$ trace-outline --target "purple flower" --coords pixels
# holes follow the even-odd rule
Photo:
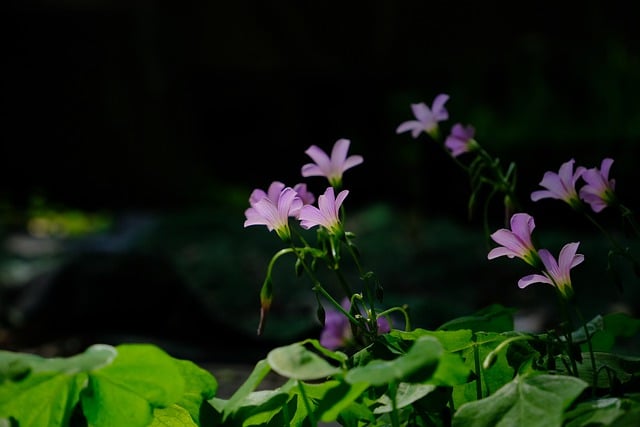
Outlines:
[[[416,119],[401,123],[396,129],[396,133],[401,133],[411,131],[413,138],[417,138],[423,130],[436,139],[438,132],[438,122],[443,121],[448,119],[448,112],[443,105],[449,100],[449,95],[445,94],[439,94],[434,100],[431,109],[424,103],[411,104],[411,108]]]
[[[257,189],[253,190],[248,201],[252,207],[259,201],[265,198],[269,199],[276,206],[283,189],[285,188],[285,184],[279,181],[273,181],[270,185],[266,193],[263,189]],[[315,196],[307,190],[307,185],[303,183],[299,183],[292,187],[304,204],[311,204],[315,202]],[[290,216],[297,218],[300,210],[297,204],[290,212]]]
[[[305,152],[315,163],[310,163],[303,165],[301,172],[303,177],[318,176],[322,176],[326,177],[331,185],[338,188],[342,185],[342,176],[345,171],[363,162],[363,157],[359,155],[354,155],[347,157],[348,150],[350,145],[350,140],[346,139],[338,139],[334,145],[330,157],[321,149],[314,145],[310,146]]]
[[[475,150],[478,146],[477,142],[474,139],[475,131],[474,127],[470,125],[466,127],[459,123],[458,123],[453,126],[450,134],[445,141],[445,147],[450,150],[452,156],[457,157],[464,153]]]
[[[289,241],[291,236],[288,222],[289,216],[295,216],[295,213],[299,212],[303,206],[303,202],[296,192],[296,191],[289,187],[285,187],[279,194],[275,202],[269,197],[264,197],[253,203],[245,212],[246,219],[244,223],[244,227],[255,225],[265,225],[269,231],[275,230],[279,237],[285,241]]]
[[[614,159],[606,158],[602,160],[600,169],[594,167],[586,170],[583,174],[582,177],[587,184],[582,187],[579,192],[579,196],[584,202],[589,204],[594,212],[598,213],[611,204],[615,203],[615,179],[609,179],[609,172]]]
[[[325,312],[325,318],[324,327],[320,335],[320,344],[328,349],[333,350],[349,346],[353,340],[353,335],[350,323],[346,316],[337,310],[329,307]],[[386,317],[378,317],[376,322],[378,327],[378,334],[388,333],[392,328]],[[350,310],[349,298],[344,298],[341,303],[342,308],[346,311]]]
[[[343,231],[339,213],[340,208],[344,200],[348,194],[348,190],[344,190],[339,193],[337,197],[334,196],[334,191],[333,187],[327,187],[325,193],[318,198],[318,208],[312,205],[304,205],[301,210],[298,217],[302,228],[307,229],[318,225],[325,227],[331,234],[339,234]]]
[[[492,249],[488,254],[488,259],[493,259],[502,256],[506,256],[510,258],[518,257],[526,262],[530,265],[535,267],[539,266],[539,258],[532,241],[531,235],[535,227],[535,223],[533,217],[525,213],[515,213],[510,220],[511,230],[505,229],[496,230],[490,237],[501,246]]]
[[[583,166],[578,167],[574,173],[573,169],[575,160],[572,159],[561,165],[558,173],[547,171],[544,175],[540,185],[547,189],[531,192],[531,201],[537,201],[546,198],[560,199],[564,201],[574,208],[579,208],[581,204],[575,187],[576,183],[586,170]]]
[[[293,188],[296,192],[303,202],[304,205],[312,204],[315,202],[315,198],[314,194],[309,191],[308,192],[307,185],[304,183],[298,183],[300,184],[296,184]]]
[[[573,296],[573,292],[570,274],[570,270],[584,261],[584,255],[576,253],[580,242],[566,244],[560,252],[558,261],[552,256],[548,250],[544,249],[539,250],[539,255],[545,268],[542,274],[534,274],[523,277],[519,280],[518,285],[520,288],[524,288],[534,283],[546,283],[556,287],[565,298],[569,299]]]

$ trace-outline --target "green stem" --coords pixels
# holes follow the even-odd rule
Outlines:
[[[477,337],[474,333],[473,339],[473,343],[474,359],[476,374],[476,388],[477,400],[482,399],[482,373],[480,361],[479,350],[479,346],[477,343]]]
[[[384,316],[391,313],[395,311],[399,311],[403,314],[405,322],[405,325],[404,330],[406,331],[410,331],[411,329],[410,319],[408,313],[404,307],[393,307],[391,308],[383,311],[377,314],[377,318],[378,317]]]
[[[305,271],[308,275],[313,285],[313,290],[322,294],[334,307],[348,318],[351,323],[355,326],[361,326],[361,324],[358,320],[342,307],[342,305],[331,296],[324,288],[304,259],[304,257],[298,256],[299,259]]]
[[[400,423],[398,415],[397,402],[397,384],[394,380],[389,384],[389,388],[388,388],[392,404],[392,410],[390,415],[392,424],[393,427],[400,427]]]
[[[597,388],[597,384],[598,374],[596,365],[590,331],[589,333],[587,322],[585,322],[580,310],[577,306],[574,309],[581,323],[586,336],[589,353],[591,361],[591,366],[593,375],[592,378],[592,394],[595,398]]]
[[[560,300],[561,308],[568,325],[568,331],[564,333],[566,339],[568,347],[568,351],[567,351],[570,361],[571,365],[572,375],[579,379],[579,374],[576,362],[573,353],[573,346],[572,331],[574,330],[573,323],[572,319],[568,310],[567,302],[558,290],[558,296]],[[557,285],[556,288],[557,291]]]
[[[633,216],[633,212],[628,208],[625,206],[621,204],[618,205],[620,211],[623,218],[626,219],[638,237],[640,237],[640,227]]]
[[[304,388],[303,384],[301,381],[297,381],[297,385],[299,390],[306,409],[308,414],[309,421],[311,425],[311,427],[317,427],[317,421],[314,414],[305,391]]]

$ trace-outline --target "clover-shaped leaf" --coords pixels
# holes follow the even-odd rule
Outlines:
[[[562,426],[564,412],[589,384],[584,381],[574,377],[560,375],[536,374],[525,376],[519,376],[499,389],[496,393],[486,398],[463,404],[454,415],[452,426],[477,427],[515,426],[524,427],[547,427]]]

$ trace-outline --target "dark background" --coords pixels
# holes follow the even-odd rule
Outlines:
[[[445,134],[456,121],[475,125],[477,140],[505,163],[516,161],[519,173],[518,194],[526,201],[546,170],[557,170],[569,157],[585,167],[599,166],[603,156],[616,159],[611,174],[618,179],[618,192],[632,209],[639,205],[637,159],[640,152],[640,41],[635,10],[621,3],[586,1],[574,7],[560,7],[558,2],[453,2],[407,1],[274,3],[259,1],[227,2],[187,2],[50,0],[38,2],[9,1],[2,5],[3,59],[1,87],[0,200],[10,231],[21,231],[20,212],[27,211],[36,197],[53,206],[118,215],[179,215],[163,226],[160,240],[147,239],[131,251],[162,256],[173,267],[177,255],[202,235],[217,243],[198,261],[210,268],[204,273],[179,260],[177,268],[206,290],[235,287],[240,277],[253,285],[242,296],[223,294],[230,300],[245,299],[251,308],[271,250],[277,242],[265,243],[267,257],[253,259],[256,272],[228,265],[246,259],[259,232],[275,240],[262,229],[241,230],[249,192],[279,179],[291,185],[301,181],[300,167],[309,160],[303,151],[313,143],[329,151],[337,138],[351,139],[351,153],[364,155],[365,163],[345,174],[349,207],[357,212],[382,203],[429,218],[447,218],[462,227],[479,225],[466,217],[467,179],[431,140],[395,134],[396,125],[411,118],[410,102],[431,102],[438,93],[449,93],[450,120],[442,125]],[[534,215],[545,215],[545,224],[563,229],[585,225],[573,220],[561,203],[547,201],[528,206]],[[402,245],[420,266],[419,250],[432,257],[448,245],[437,239]],[[464,229],[454,241],[480,248],[474,261],[485,262],[483,237]],[[499,293],[474,292],[451,312],[475,308]],[[462,268],[456,257],[442,257],[451,264],[441,278]],[[325,190],[321,180],[310,180],[317,195]],[[402,290],[409,292],[419,279],[407,280]],[[415,238],[419,234],[411,226],[402,232]],[[227,305],[218,292],[215,307]],[[515,288],[516,274],[505,279]],[[254,325],[255,313],[243,323]],[[453,295],[443,305],[461,299]]]

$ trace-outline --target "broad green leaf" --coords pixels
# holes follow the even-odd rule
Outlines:
[[[495,361],[489,369],[482,369],[482,363],[489,353],[495,349],[500,343],[506,339],[504,335],[496,333],[484,333],[478,332],[476,335],[476,343],[470,342],[469,346],[461,352],[466,367],[477,376],[479,375],[482,388],[482,396],[488,396],[513,379],[514,374],[514,370],[509,364],[505,352],[501,352],[497,357]],[[478,400],[476,379],[468,383],[455,386],[453,392],[453,397],[456,408],[466,402]],[[476,364],[476,347],[477,347],[479,366],[479,373]]]
[[[517,310],[505,307],[499,304],[493,304],[479,311],[472,315],[460,317],[449,321],[439,327],[438,330],[452,330],[469,329],[475,332],[499,332],[512,331],[514,327],[513,318],[513,314]]]
[[[402,382],[398,384],[396,399],[396,408],[399,409],[403,408],[422,398],[436,389],[436,386],[432,385],[416,384],[411,384]],[[393,411],[393,403],[390,397],[385,394],[378,399],[378,403],[382,404],[374,409],[374,414],[378,414],[387,413]]]
[[[426,335],[435,337],[440,341],[446,351],[451,352],[456,352],[468,347],[472,340],[473,332],[469,329],[464,329],[447,331],[443,330],[433,331],[417,328],[410,332],[395,330],[391,331],[390,334],[398,336],[405,340],[414,340],[421,336],[425,336]]]
[[[321,421],[326,422],[331,422],[336,420],[344,410],[355,402],[370,385],[367,383],[361,383],[351,384],[344,382],[332,381],[328,381],[320,385],[314,385],[318,388],[322,388],[323,393],[317,397],[318,403],[317,413]]]
[[[118,353],[115,348],[108,345],[98,344],[90,347],[83,353],[67,358],[47,358],[32,354],[3,351],[0,351],[0,382],[5,378],[11,379],[31,372],[57,372],[71,374],[98,369],[111,363]]]
[[[376,360],[364,366],[351,369],[345,377],[346,381],[352,384],[359,383],[368,383],[374,385],[382,385],[391,383],[404,381],[411,382],[423,382],[428,380],[433,374],[444,352],[443,348],[439,341],[435,338],[430,336],[422,336],[415,341],[406,354],[390,361],[382,361]]]
[[[619,421],[615,425],[624,425],[622,423],[625,418],[635,415],[635,423],[639,419],[640,413],[640,403],[629,399],[615,398],[604,398],[580,403],[573,409],[566,414],[566,427],[599,426],[597,425],[607,426],[614,425],[615,421]],[[629,426],[634,426],[637,424],[626,424]]]
[[[89,374],[89,387],[82,395],[83,412],[89,423],[101,427],[114,426],[145,427],[151,420],[153,410],[157,407],[165,407],[177,402],[185,393],[185,381],[179,368],[174,359],[156,346],[145,344],[125,344],[117,347],[118,355],[110,365]]]
[[[449,353],[445,353],[441,357],[433,377],[427,382],[430,384],[445,386],[453,386],[463,384],[467,382],[471,373],[471,369],[466,365],[463,359],[459,354]]]
[[[20,427],[38,427],[45,426],[50,427],[67,426],[73,410],[79,399],[79,395],[86,382],[86,374],[67,375],[63,373],[49,372],[42,372],[31,374],[21,382],[4,382],[0,388],[0,417],[14,417],[19,423]]]
[[[331,364],[316,353],[308,349],[301,343],[295,343],[290,345],[274,349],[269,352],[267,356],[267,360],[272,369],[280,375],[284,377],[300,380],[312,380],[325,378],[335,374],[341,372],[341,369]]]
[[[210,402],[214,408],[223,413],[223,420],[236,411],[242,404],[245,398],[256,389],[256,388],[264,379],[271,370],[270,366],[266,360],[261,360],[256,363],[253,370],[247,379],[227,401],[214,398],[210,400]]]
[[[453,426],[468,427],[505,427],[509,426],[528,427],[549,427],[562,426],[564,412],[569,406],[588,386],[586,382],[574,377],[556,375],[538,374],[540,375],[518,376],[489,397],[464,404],[458,409],[453,418]]]
[[[148,427],[197,427],[200,425],[195,422],[187,410],[177,405],[171,405],[164,408],[156,408],[153,412],[153,420]]]
[[[185,380],[185,390],[183,396],[178,400],[177,405],[187,410],[195,422],[199,423],[200,410],[203,402],[214,397],[218,388],[217,380],[207,371],[201,368],[190,361],[176,359],[175,361],[182,376]]]
[[[596,364],[596,371],[598,372],[597,387],[602,388],[607,388],[611,386],[611,379],[616,378],[619,382],[624,384],[634,379],[640,377],[640,358],[636,357],[624,356],[611,353],[594,352],[594,356]],[[582,352],[582,362],[577,364],[579,376],[592,384],[592,375],[593,371],[591,361],[591,354]]]
[[[592,346],[594,351],[598,351],[609,352],[620,338],[628,338],[637,334],[640,330],[640,319],[633,318],[625,313],[614,313],[603,316],[603,329],[595,332],[592,337]],[[588,351],[587,344],[582,344],[582,351]]]

